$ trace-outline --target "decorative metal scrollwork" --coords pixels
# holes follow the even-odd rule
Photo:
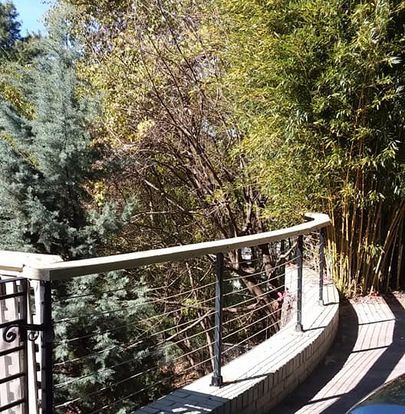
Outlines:
[[[3,330],[3,334],[2,334],[4,342],[11,343],[16,340],[18,333],[17,335],[17,330],[18,326],[15,326],[11,325],[9,326]]]
[[[24,334],[21,338],[22,341],[28,340],[33,342],[37,340],[40,334],[40,330],[34,325],[29,325],[21,327],[21,326],[17,324],[15,325],[10,325],[3,329],[2,336],[4,342],[11,343],[16,340],[19,335],[19,329],[23,329],[23,333],[26,332],[26,337]]]
[[[38,331],[29,331],[27,337],[28,340],[33,342],[37,340],[40,334],[40,332]]]

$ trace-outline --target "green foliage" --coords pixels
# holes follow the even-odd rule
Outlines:
[[[28,55],[27,51],[31,48],[33,42],[28,38],[21,38],[19,30],[20,25],[17,19],[17,13],[15,7],[10,1],[6,3],[0,3],[0,92],[3,98],[17,106],[21,109],[24,105],[21,93],[15,85],[15,79],[19,77],[19,66],[14,63],[18,60]]]
[[[219,237],[231,237],[238,234],[246,234],[264,226],[252,205],[257,205],[261,199],[254,190],[243,185],[243,171],[239,168],[243,160],[231,156],[232,149],[239,138],[222,102],[220,79],[222,68],[217,58],[216,41],[207,29],[216,12],[213,2],[176,1],[166,3],[141,1],[136,4],[136,14],[126,1],[116,2],[110,14],[111,3],[89,1],[81,2],[73,18],[76,33],[83,39],[85,58],[80,67],[80,73],[102,97],[101,132],[98,139],[110,146],[111,156],[122,166],[121,180],[106,180],[103,184],[117,198],[130,196],[135,190],[140,201],[140,213],[135,216],[122,238],[122,249],[132,250],[132,246],[161,246],[198,241]]]
[[[162,358],[161,351],[149,336],[150,326],[144,321],[150,319],[155,313],[154,307],[147,303],[143,283],[133,283],[134,276],[111,272],[110,274],[76,278],[67,286],[60,286],[58,295],[54,298],[56,347],[55,352],[55,389],[56,405],[60,406],[56,412],[65,412],[69,410],[91,412],[105,407],[103,411],[113,413],[127,413],[157,395],[156,390],[161,390],[162,386],[155,386],[143,392],[137,392],[159,380],[159,371],[156,367],[157,362]],[[145,370],[148,375],[141,375]]]
[[[208,22],[215,19],[213,2],[175,1],[163,3],[138,2],[135,14],[127,1],[114,2],[72,1],[78,9],[68,9],[69,19],[51,14],[49,37],[37,43],[38,56],[28,56],[17,74],[10,65],[9,76],[15,95],[9,93],[2,106],[0,159],[3,179],[0,194],[6,201],[0,208],[2,242],[6,247],[62,254],[66,259],[93,255],[103,249],[108,253],[151,246],[155,247],[258,232],[267,228],[260,214],[262,199],[253,187],[244,185],[244,157],[233,156],[232,152],[240,137],[222,100],[221,83],[222,67],[216,56],[218,39],[211,39]],[[212,301],[214,271],[209,260],[195,260],[184,264],[173,263],[131,273],[90,276],[54,285],[56,403],[60,412],[128,412],[166,389],[167,381],[171,386],[205,373],[210,365],[213,339],[213,311],[202,304]],[[262,301],[265,294],[259,286],[244,295],[229,284],[229,329],[237,328],[236,342],[245,333],[249,338],[253,315],[234,317],[244,309],[232,308],[242,300]],[[240,252],[229,254],[229,267],[244,276],[244,284],[266,283],[247,262],[241,263]],[[139,200],[138,210],[130,218],[130,224],[121,230],[116,206],[108,202],[111,196],[118,206],[126,205],[135,195]],[[267,298],[262,320],[274,313],[274,302]],[[95,116],[92,99],[100,97],[102,111]],[[197,288],[203,282],[209,285],[202,289]],[[261,337],[244,343],[249,346]]]
[[[0,56],[3,56],[15,45],[16,41],[20,39],[20,24],[17,20],[18,14],[14,5],[11,1],[0,2]]]
[[[251,1],[225,0],[221,2],[225,11],[227,43],[228,85],[246,137],[239,150],[250,159],[251,179],[259,184],[268,197],[267,210],[270,218],[293,217],[299,212],[323,208],[329,212],[333,220],[334,230],[331,239],[335,262],[335,275],[344,289],[378,289],[395,280],[401,264],[388,263],[394,249],[398,254],[402,242],[397,243],[404,217],[404,177],[403,173],[404,147],[404,64],[402,53],[404,42],[404,10],[400,1],[350,1],[336,0],[329,2],[314,0],[257,2]],[[373,244],[380,253],[373,257],[365,251]],[[392,239],[392,224],[397,235]],[[389,216],[382,223],[380,215]]]
[[[94,166],[101,153],[91,140],[91,126],[95,118],[97,107],[96,102],[82,95],[83,83],[76,75],[76,65],[80,56],[79,46],[68,33],[65,8],[61,8],[49,17],[49,35],[36,44],[32,62],[13,63],[21,76],[15,77],[10,70],[10,78],[30,109],[26,110],[11,99],[3,100],[0,107],[0,196],[2,201],[0,208],[0,248],[57,254],[69,259],[87,257],[106,247],[127,218],[132,205],[129,200],[122,209],[107,200],[94,207],[92,197],[92,182],[103,178],[101,167]],[[153,308],[143,305],[142,291],[145,289],[120,273],[87,277],[53,285],[54,291],[53,315],[56,321],[56,378],[59,383],[55,390],[56,403],[76,400],[68,406],[88,412],[108,404],[142,385],[140,381],[152,381],[157,374],[153,371],[147,377],[128,379],[119,386],[110,387],[127,378],[129,370],[139,371],[144,365],[154,365],[159,358],[158,352],[152,352],[152,341],[144,341],[138,345],[136,339],[142,332],[142,319],[153,312]],[[115,413],[117,407],[126,412],[137,402],[144,401],[145,395],[140,395],[130,402],[125,398],[110,410]],[[110,388],[94,398],[89,397],[108,384]],[[111,167],[104,163],[105,172],[111,171]]]
[[[102,226],[108,224],[109,218],[105,217],[104,223],[98,223],[98,216],[103,217],[103,211],[96,215],[84,207],[91,200],[84,183],[94,175],[93,166],[96,153],[91,143],[88,127],[94,110],[91,102],[77,95],[77,90],[80,84],[76,76],[74,63],[77,58],[77,53],[64,33],[63,20],[59,20],[57,30],[51,28],[50,37],[42,40],[40,55],[35,60],[32,70],[20,69],[25,72],[24,81],[29,82],[22,88],[26,100],[30,102],[30,116],[21,112],[17,106],[3,101],[0,112],[1,144],[0,155],[1,159],[0,166],[2,178],[0,192],[3,202],[0,208],[0,230],[3,235],[2,247],[32,249],[39,252],[60,254],[65,257],[85,256],[94,253],[95,245],[102,240]]]

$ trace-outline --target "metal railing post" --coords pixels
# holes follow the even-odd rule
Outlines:
[[[324,304],[323,295],[324,276],[325,268],[325,256],[324,252],[325,244],[325,231],[326,230],[322,229],[319,232],[319,258],[320,262],[319,269],[320,267],[319,282],[319,302],[322,306]]]
[[[297,316],[296,331],[303,332],[302,317],[302,298],[303,276],[303,235],[298,236],[297,245],[297,274],[298,278],[297,283]]]
[[[25,401],[23,406],[22,413],[27,414],[30,412],[29,401],[29,381],[28,358],[28,340],[27,331],[25,326],[20,326],[20,338],[23,345],[23,357],[21,362],[22,366],[22,370],[25,374],[23,380],[22,395]],[[23,320],[23,324],[27,323],[28,310],[28,306],[29,284],[27,279],[22,279],[20,283],[23,294],[21,298],[20,306],[21,318]]]
[[[285,274],[286,268],[285,262],[289,260],[287,259],[289,258],[285,257],[282,259],[281,266],[281,273],[285,279],[286,272]],[[280,254],[283,256],[285,253],[285,240],[281,240],[280,245]]]
[[[43,330],[42,334],[41,353],[41,409],[42,414],[53,414],[53,392],[54,394],[53,385],[53,334],[52,307],[51,283],[47,281],[41,282],[43,291],[41,311]]]
[[[216,283],[215,306],[215,325],[214,336],[215,334],[214,352],[213,377],[212,375],[211,385],[220,387],[223,383],[223,379],[221,373],[222,340],[222,322],[223,300],[223,283],[224,261],[224,257],[223,253],[217,253],[216,256]]]

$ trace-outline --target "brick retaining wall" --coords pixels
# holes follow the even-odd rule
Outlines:
[[[271,408],[276,405],[300,383],[304,381],[316,366],[323,359],[334,339],[338,326],[339,299],[337,290],[333,284],[324,285],[324,291],[325,305],[316,304],[317,284],[312,284],[305,295],[303,314],[303,320],[304,332],[296,332],[294,322],[291,322],[274,336],[224,366],[222,372],[225,384],[220,388],[211,386],[211,375],[204,376],[185,387],[175,391],[164,397],[134,412],[133,414],[202,414],[208,413],[219,414],[269,414]]]

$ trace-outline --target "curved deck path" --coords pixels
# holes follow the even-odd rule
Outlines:
[[[344,414],[351,406],[377,387],[391,379],[405,372],[405,297],[398,295],[388,295],[383,297],[369,297],[354,301],[345,301],[341,302],[340,319],[340,327],[334,344],[323,362],[318,366],[307,380],[302,384],[280,404],[268,414]]]

